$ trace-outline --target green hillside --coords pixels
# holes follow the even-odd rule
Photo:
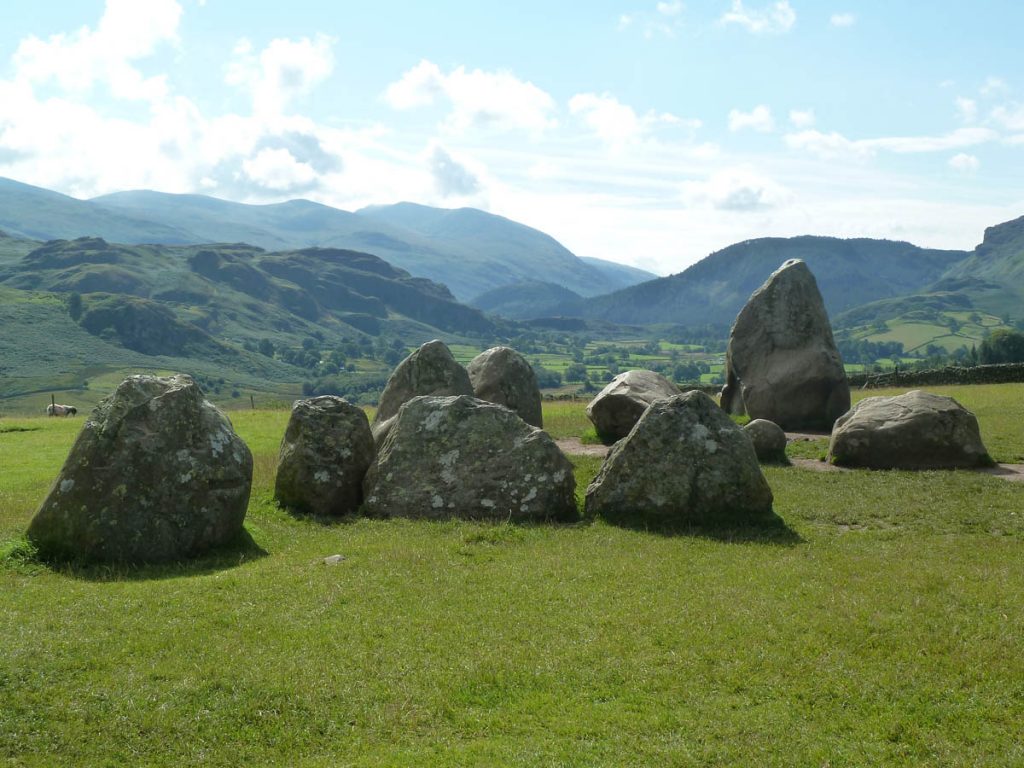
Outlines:
[[[938,280],[949,267],[967,257],[966,252],[923,249],[908,243],[882,240],[803,236],[791,238],[764,238],[738,243],[708,256],[682,273],[650,281],[582,303],[567,313],[625,323],[674,323],[682,325],[713,323],[731,323],[753,291],[786,260],[796,258],[804,260],[815,275],[827,308],[832,315],[871,301],[913,293]]]
[[[240,398],[251,392],[288,400],[305,386],[325,391],[378,389],[392,366],[412,347],[437,336],[456,341],[493,339],[500,329],[478,310],[457,303],[445,286],[415,277],[367,253],[319,248],[273,252],[242,244],[183,246],[111,244],[100,238],[51,241],[43,244],[5,238],[0,241],[0,394],[10,408],[37,391],[75,392],[76,402],[89,402],[88,391],[97,378],[131,370],[183,370],[200,376]]]
[[[471,305],[485,312],[510,319],[523,320],[534,318],[565,315],[567,309],[575,310],[583,301],[583,297],[576,293],[553,283],[537,281],[530,281],[492,289],[470,301]]]

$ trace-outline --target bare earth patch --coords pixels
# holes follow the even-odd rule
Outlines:
[[[609,451],[609,446],[601,444],[584,444],[578,437],[568,437],[559,439],[555,441],[560,450],[565,454],[570,455],[580,455],[602,457],[606,456]]]

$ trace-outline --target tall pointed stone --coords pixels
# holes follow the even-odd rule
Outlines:
[[[737,317],[731,330],[725,370],[726,383],[721,396],[721,407],[731,413],[748,413],[752,419],[767,419],[786,429],[831,429],[835,420],[850,408],[850,394],[842,360],[834,341],[830,324],[815,278],[803,261],[793,258],[782,264],[750,298]]]

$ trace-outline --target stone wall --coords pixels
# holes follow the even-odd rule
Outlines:
[[[917,371],[911,370],[904,370],[879,373],[857,373],[847,376],[851,387],[865,389],[891,387],[976,384],[1018,383],[1024,381],[1024,363],[1006,364],[983,365],[971,367],[948,366],[943,368]]]

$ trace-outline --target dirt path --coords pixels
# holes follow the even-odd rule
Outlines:
[[[573,437],[559,439],[555,441],[561,451],[566,454],[602,457],[606,456],[609,451],[609,447],[602,444],[583,444],[579,438]]]

